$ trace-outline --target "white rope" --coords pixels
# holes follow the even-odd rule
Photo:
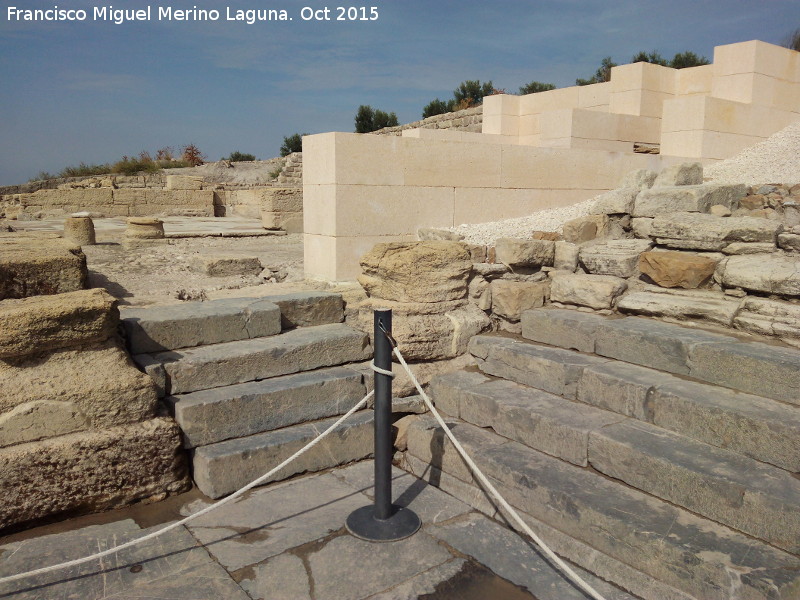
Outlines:
[[[87,563],[110,555],[133,546],[146,542],[202,516],[239,497],[247,491],[258,485],[289,464],[323,439],[351,415],[366,404],[369,398],[374,394],[374,389],[333,424],[308,444],[265,474],[261,476],[229,496],[205,508],[159,530],[90,556],[6,577],[0,578],[0,585],[21,579],[38,575]]]
[[[376,372],[390,377],[394,379],[395,375],[391,370],[386,370],[382,368],[378,367],[374,364],[374,361],[371,361],[370,364],[371,369]]]
[[[582,579],[578,574],[549,548],[532,530],[522,519],[516,511],[500,494],[466,452],[464,448],[454,436],[448,426],[442,418],[410,369],[396,345],[393,352],[412,380],[418,392],[461,456],[481,482],[519,526],[523,529],[552,561],[571,579],[581,588],[596,600],[605,600],[603,596]]]

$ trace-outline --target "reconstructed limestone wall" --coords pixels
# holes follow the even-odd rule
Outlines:
[[[118,336],[119,315],[115,299],[102,289],[85,290],[86,263],[62,240],[11,233],[0,236],[0,344],[0,485],[4,500],[0,509],[0,530],[18,527],[56,514],[65,516],[122,506],[141,499],[158,498],[188,488],[187,470],[178,427],[170,418],[159,416],[156,390],[152,380],[133,365]]]
[[[660,144],[660,154],[696,158],[706,162],[730,157],[800,119],[800,53],[759,41],[751,41],[715,47],[713,64],[679,70],[647,63],[633,63],[612,68],[610,82],[586,86],[577,86],[522,96],[491,96],[484,99],[483,133],[501,135],[520,144],[541,147],[590,148],[631,152],[635,143]]]
[[[419,227],[444,227],[526,215],[543,208],[573,204],[615,187],[628,171],[639,168],[660,169],[664,161],[658,156],[572,149],[538,148],[500,143],[469,143],[439,140],[438,136],[484,136],[461,132],[429,132],[438,138],[381,136],[340,133],[320,134],[304,138],[304,236],[305,272],[308,277],[331,280],[353,280],[359,273],[358,259],[377,243],[414,240]]]

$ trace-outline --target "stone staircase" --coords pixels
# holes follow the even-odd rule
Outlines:
[[[474,336],[469,347],[479,366],[437,377],[430,385],[435,404],[450,417],[454,433],[505,497],[556,552],[638,596],[650,600],[800,599],[800,380],[800,351],[638,317],[611,318],[569,310],[544,308],[526,311],[522,319],[522,337],[498,334]],[[409,470],[483,511],[495,515],[495,506],[481,490],[432,417],[423,414],[409,426],[405,459]]]
[[[127,343],[136,363],[156,381],[161,395],[182,430],[184,446],[191,454],[194,481],[203,493],[215,499],[231,493],[269,470],[306,444],[366,394],[362,372],[342,365],[368,360],[372,354],[367,335],[342,323],[344,316],[342,298],[336,294],[303,292],[280,296],[218,300],[148,308],[121,309]],[[278,480],[299,473],[324,469],[367,457],[372,453],[372,410],[361,410],[350,417],[336,432],[269,480]]]
[[[302,152],[297,152],[287,155],[283,168],[277,178],[278,185],[297,186],[302,186],[303,163],[302,162]]]

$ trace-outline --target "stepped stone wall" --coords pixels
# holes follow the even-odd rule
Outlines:
[[[157,394],[153,381],[134,366],[117,335],[119,316],[115,299],[102,289],[85,289],[86,261],[79,249],[57,239],[12,236],[0,237],[0,379],[3,383],[0,398],[0,489],[4,489],[4,501],[0,511],[0,530],[14,528],[56,515],[65,516],[123,506],[134,501],[159,498],[186,489],[189,482],[178,429],[173,420],[161,416],[157,408]]]
[[[397,136],[402,135],[402,132],[413,129],[432,129],[462,131],[480,133],[482,129],[483,115],[483,105],[458,111],[436,115],[414,122],[393,127],[383,128],[372,133],[376,135],[392,135]]]

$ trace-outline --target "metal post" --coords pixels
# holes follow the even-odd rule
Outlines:
[[[349,515],[346,521],[346,527],[354,535],[364,540],[384,542],[401,540],[414,534],[419,528],[421,524],[419,517],[413,511],[392,504],[392,490],[391,471],[392,449],[391,420],[392,378],[388,375],[375,371],[374,376],[374,480],[374,505],[365,506],[356,510]],[[392,364],[391,360],[392,350],[391,340],[392,322],[392,310],[375,310],[374,315],[373,345],[374,349],[374,364],[377,368],[391,372]]]

